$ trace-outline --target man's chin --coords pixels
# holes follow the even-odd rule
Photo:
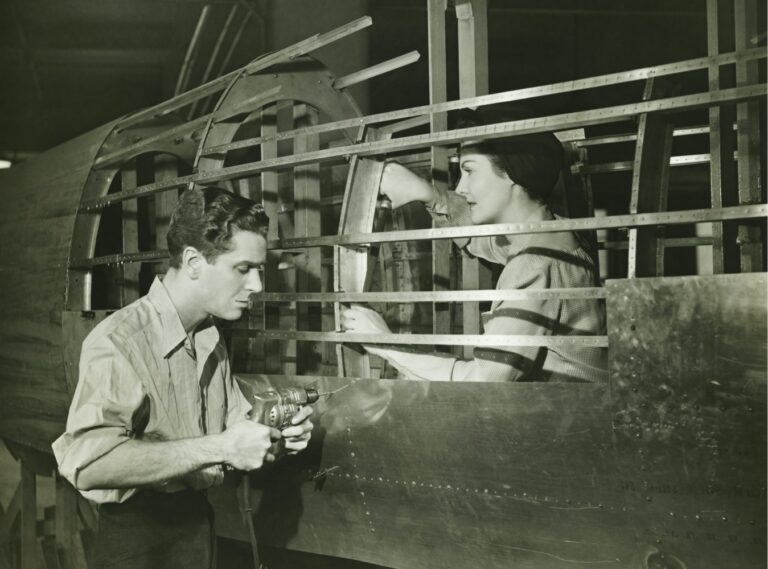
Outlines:
[[[247,307],[237,307],[225,313],[214,314],[215,317],[222,320],[230,321],[234,321],[239,319],[243,316],[243,312],[245,311]]]

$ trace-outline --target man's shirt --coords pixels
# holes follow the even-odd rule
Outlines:
[[[232,376],[225,346],[216,327],[210,319],[198,326],[190,343],[177,311],[160,279],[155,279],[147,295],[111,315],[94,328],[83,343],[79,368],[79,380],[70,409],[65,433],[52,446],[62,475],[76,487],[79,471],[132,438],[148,441],[164,441],[191,438],[222,432],[226,427],[245,419],[250,408]],[[223,475],[222,468],[216,465],[151,488],[160,491],[174,492],[185,488],[204,489],[221,482]],[[136,488],[81,491],[85,497],[96,502],[123,502],[135,493]]]

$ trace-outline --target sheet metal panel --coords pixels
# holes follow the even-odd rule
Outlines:
[[[0,339],[0,436],[39,450],[49,451],[49,444],[63,428],[69,401],[62,354],[61,313],[65,306],[67,290],[67,265],[73,228],[84,185],[90,171],[92,162],[113,125],[101,127],[0,173],[0,193],[2,200],[0,211]]]
[[[399,568],[464,567],[560,568],[588,565],[622,568],[763,567],[765,559],[766,401],[766,274],[609,281],[607,288],[611,380],[609,385],[523,383],[519,384],[361,380],[316,406],[314,437],[307,453],[284,459],[255,477],[251,498],[260,542]],[[231,473],[225,486],[211,493],[221,534],[247,540],[235,490],[239,474]],[[315,385],[322,391],[343,386],[347,378],[246,376],[246,390],[275,385]]]
[[[617,452],[617,481],[625,491],[626,507],[631,510],[639,539],[652,543],[669,556],[677,557],[687,567],[765,567],[766,553],[766,287],[768,283],[765,273],[608,282],[607,293],[610,370],[614,408],[612,422]]]
[[[314,436],[309,452],[284,460],[275,467],[252,477],[253,485],[264,489],[252,494],[258,539],[264,543],[402,568],[453,567],[572,567],[575,562],[621,568],[637,555],[627,512],[623,509],[622,492],[611,476],[614,471],[608,386],[424,382],[361,379],[317,407]],[[237,476],[230,476],[226,487],[212,492],[219,532],[232,538],[247,539],[235,493]],[[345,378],[312,379],[323,390],[343,386]],[[266,377],[248,376],[245,380],[257,389],[267,386]]]

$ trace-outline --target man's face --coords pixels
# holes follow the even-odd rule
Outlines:
[[[236,230],[229,244],[230,250],[219,255],[210,263],[204,260],[199,278],[201,286],[201,301],[206,312],[216,317],[227,320],[235,320],[241,317],[243,310],[247,308],[250,294],[264,290],[260,273],[266,260],[267,245],[264,237],[256,232]]]
[[[474,225],[500,223],[505,221],[509,214],[513,196],[512,188],[513,184],[507,175],[501,175],[497,172],[488,156],[483,154],[467,150],[462,152],[460,161],[461,175],[459,182],[456,188],[456,193],[465,197],[470,207],[471,220]]]

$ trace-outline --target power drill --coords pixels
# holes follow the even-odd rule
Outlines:
[[[292,418],[303,406],[312,404],[319,400],[320,394],[317,390],[311,387],[306,388],[298,387],[290,387],[279,389],[270,389],[254,394],[251,402],[253,406],[251,413],[251,420],[281,430],[291,425]]]

